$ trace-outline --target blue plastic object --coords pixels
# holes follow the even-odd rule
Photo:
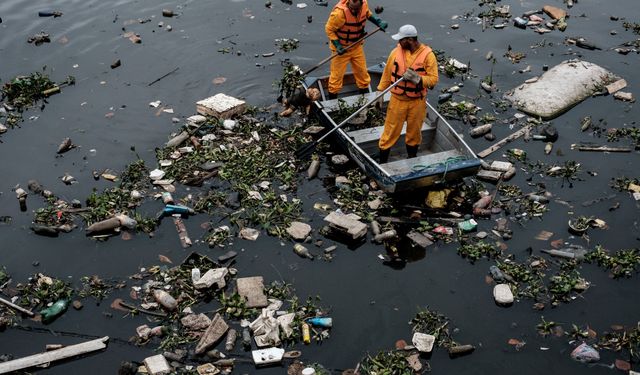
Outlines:
[[[163,214],[168,216],[176,214],[185,215],[193,214],[196,212],[191,208],[185,206],[179,205],[177,205],[167,204],[163,210]]]
[[[332,327],[332,318],[330,317],[315,317],[307,319],[305,321],[313,326],[319,327],[328,328]]]

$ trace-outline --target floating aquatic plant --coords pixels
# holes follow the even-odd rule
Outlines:
[[[412,318],[409,322],[412,327],[413,332],[419,332],[429,334],[435,337],[435,345],[442,347],[447,348],[455,343],[452,337],[448,326],[450,322],[449,318],[439,312],[430,310],[427,306],[426,308],[419,309],[414,318]]]
[[[588,262],[595,262],[600,266],[611,271],[611,273],[614,278],[625,277],[631,277],[640,263],[640,251],[637,249],[620,250],[612,255],[599,244],[594,250],[585,255],[585,260]]]
[[[465,258],[469,259],[472,263],[479,259],[483,257],[490,258],[495,258],[500,256],[501,252],[499,248],[494,247],[494,246],[483,241],[479,241],[475,243],[470,243],[462,244],[458,249],[458,254]]]

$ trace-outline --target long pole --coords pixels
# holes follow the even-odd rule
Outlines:
[[[355,117],[361,112],[388,92],[405,79],[403,76],[379,94],[353,113],[334,128],[318,139],[316,142],[320,142],[328,136],[334,131],[338,129]]]
[[[364,105],[354,112],[339,124],[335,127],[326,133],[318,139],[312,142],[306,144],[299,148],[295,153],[298,158],[302,158],[307,156],[311,154],[317,145],[335,131],[337,130],[347,123],[361,112],[372,104],[401,82],[404,81],[404,77],[402,77],[396,81],[382,92],[369,101]]]
[[[358,44],[362,42],[369,37],[377,32],[381,30],[381,28],[379,27],[362,37],[353,43],[345,47],[344,48],[345,51]],[[339,55],[336,53],[324,59],[315,66],[304,72],[303,75],[305,76],[307,75],[321,66],[327,62]]]
[[[31,317],[35,316],[35,315],[32,311],[28,310],[9,301],[5,299],[0,297],[0,302],[8,306],[25,314]]]

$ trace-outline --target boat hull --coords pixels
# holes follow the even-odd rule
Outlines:
[[[333,133],[333,138],[346,152],[353,161],[369,176],[374,179],[382,190],[388,192],[401,192],[459,180],[468,176],[475,175],[480,167],[480,161],[475,154],[441,115],[429,104],[425,102],[427,109],[427,117],[423,126],[423,143],[416,158],[404,159],[403,141],[396,144],[391,153],[395,155],[395,160],[381,165],[376,159],[377,153],[377,140],[384,126],[352,131],[347,130],[333,119],[339,105],[338,100],[326,100],[324,95],[326,78],[310,78],[305,81],[305,87],[315,87],[320,89],[324,99],[313,103],[312,109],[322,125],[329,130],[337,128]],[[355,105],[362,102],[362,94],[354,94],[340,97],[348,105]],[[369,69],[373,84],[378,82],[384,66],[377,65]],[[354,79],[347,74],[345,80],[347,87]],[[388,102],[390,96],[387,94],[384,99],[383,109]],[[370,90],[368,101],[376,94]]]

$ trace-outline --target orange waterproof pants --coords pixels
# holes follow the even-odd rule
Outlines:
[[[423,122],[426,116],[426,104],[424,98],[420,98],[407,100],[399,100],[396,95],[392,94],[387,110],[383,133],[379,141],[379,148],[383,150],[389,149],[396,143],[400,136],[405,120],[407,124],[407,128],[405,138],[405,144],[409,146],[417,146],[421,144],[422,138],[421,130]]]
[[[331,60],[330,73],[328,86],[329,92],[335,94],[339,93],[343,85],[343,79],[347,68],[347,64],[350,63],[356,83],[358,88],[367,88],[370,82],[370,77],[367,68],[363,45],[361,44],[348,49],[343,55],[337,56]]]

